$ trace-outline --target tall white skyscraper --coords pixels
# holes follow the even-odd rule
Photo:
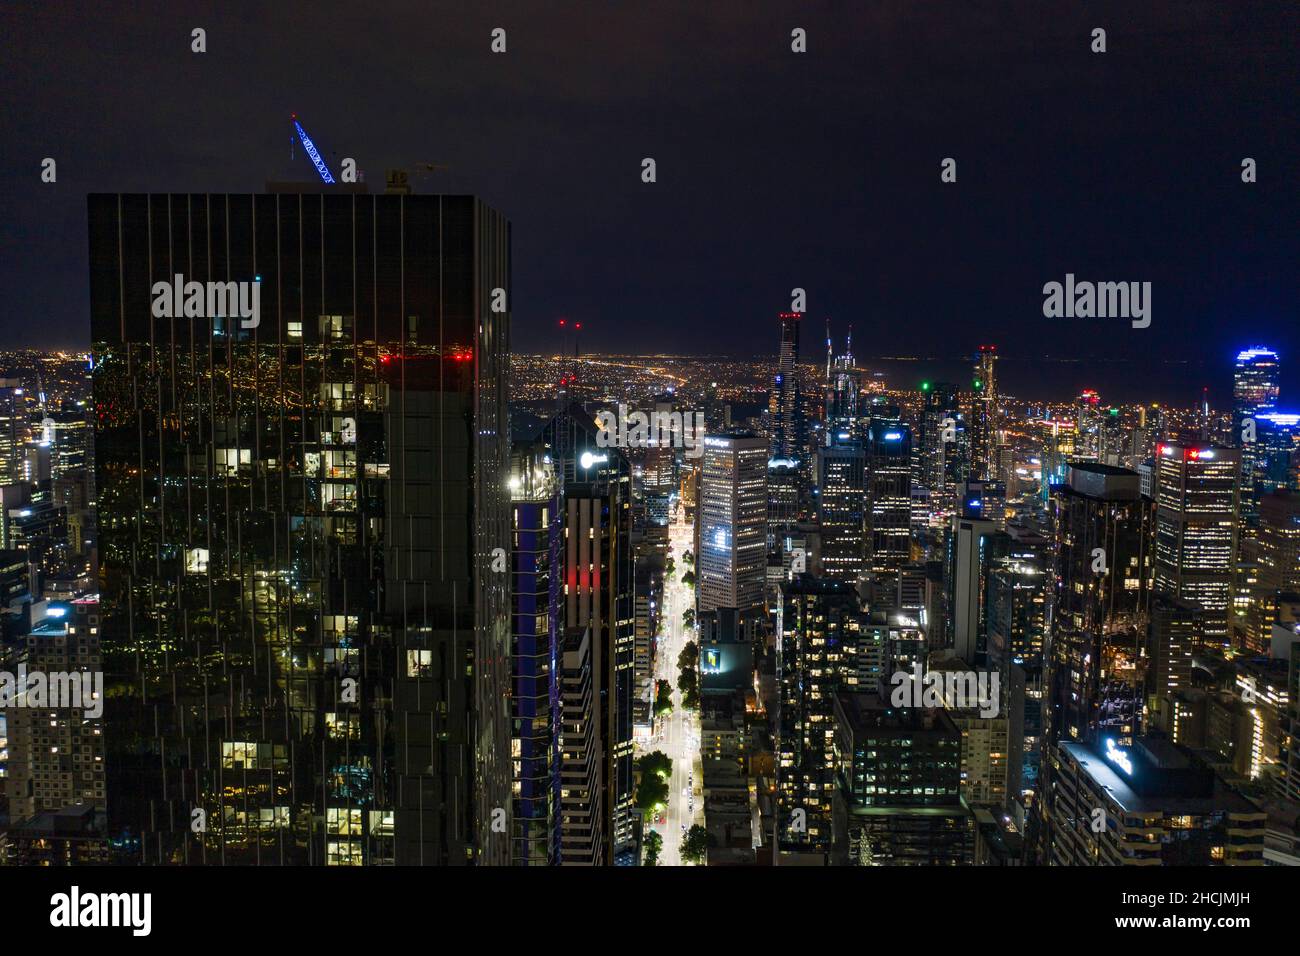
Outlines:
[[[707,611],[725,607],[745,610],[763,603],[766,565],[767,468],[768,448],[765,438],[750,433],[705,436],[700,482],[699,535],[697,558],[700,611]]]

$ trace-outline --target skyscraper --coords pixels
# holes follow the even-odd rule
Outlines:
[[[971,455],[972,477],[979,479],[989,479],[998,477],[998,444],[999,412],[997,388],[997,358],[996,347],[992,345],[981,345],[976,355],[972,387],[974,395],[971,422]]]
[[[867,455],[865,484],[866,566],[875,573],[895,573],[911,559],[911,430],[897,419],[876,416],[867,429]]]
[[[837,862],[849,865],[968,865],[974,861],[974,817],[962,799],[962,733],[946,710],[939,708],[895,708],[873,693],[832,693],[833,769],[839,787],[834,812]]]
[[[821,557],[822,573],[825,577],[855,583],[863,569],[864,497],[865,454],[861,441],[845,439],[818,450],[818,511],[821,536]]]
[[[956,485],[970,477],[971,436],[966,415],[961,409],[956,386],[949,383],[924,382],[921,387],[923,399],[918,445],[919,453],[915,457],[917,483],[929,490],[931,522],[937,523],[953,513],[955,502],[953,494]]]
[[[797,366],[799,355],[799,335],[802,313],[779,313],[781,336],[777,369],[774,377],[770,408],[774,425],[774,437],[771,457],[799,461],[804,460],[802,430],[800,423],[799,387]]]
[[[0,378],[0,485],[22,480],[24,448],[28,435],[23,389],[20,380]]]
[[[1241,524],[1240,535],[1253,538],[1257,524],[1260,490],[1257,486],[1256,469],[1266,454],[1261,445],[1267,425],[1259,420],[1260,416],[1275,411],[1280,392],[1280,364],[1278,354],[1269,348],[1257,346],[1239,352],[1236,358],[1233,386],[1232,444],[1241,449],[1241,495],[1240,506]]]
[[[1252,602],[1251,645],[1255,653],[1267,653],[1271,643],[1272,629],[1277,620],[1277,603],[1283,593],[1300,593],[1300,494],[1280,491],[1263,497],[1260,503],[1258,547],[1259,556],[1258,583]]]
[[[92,195],[89,199],[90,279],[101,559],[102,645],[109,687],[106,717],[109,824],[126,860],[151,863],[364,864],[506,864],[510,837],[491,824],[511,807],[508,430],[506,409],[509,341],[510,225],[474,197],[386,195],[341,191],[244,195]]]
[[[1198,444],[1165,443],[1159,446],[1156,461],[1157,503],[1158,507],[1155,547],[1155,591],[1205,611],[1205,641],[1222,645],[1227,643],[1230,601],[1237,550],[1240,455],[1238,450]]]
[[[596,721],[595,745],[600,777],[600,815],[604,864],[614,863],[632,850],[633,748],[633,699],[635,687],[635,629],[631,466],[626,456],[617,447],[599,447],[595,423],[577,405],[555,417],[548,429],[552,454],[564,476],[564,621],[567,630],[586,632]],[[566,649],[580,662],[584,656],[580,645]]]
[[[600,706],[595,687],[590,628],[567,628],[563,645],[561,681],[562,705],[561,822],[561,864],[568,866],[600,866],[607,862],[605,835],[604,790],[602,786],[601,752],[598,735]]]
[[[1126,469],[1089,462],[1075,462],[1069,468],[1066,483],[1053,488],[1055,586],[1049,647],[1045,651],[1047,702],[1044,716],[1047,739],[1093,739],[1107,697],[1107,665],[1120,650],[1136,659],[1145,639],[1150,609],[1154,515],[1151,501],[1141,496],[1138,475]]]
[[[1270,348],[1256,346],[1239,352],[1236,358],[1233,386],[1234,431],[1240,436],[1240,419],[1254,415],[1257,411],[1274,408],[1280,395],[1280,363],[1278,354]]]
[[[1004,557],[996,560],[988,577],[987,624],[988,661],[993,668],[1005,673],[1009,665],[1014,664],[1034,675],[1041,670],[1048,618],[1048,579],[1036,562],[1015,557]]]
[[[90,677],[101,669],[98,601],[80,600],[66,604],[36,605],[44,616],[34,621],[30,632],[0,655],[6,673],[44,674],[46,683],[38,701],[32,688],[17,696],[13,706],[0,706],[0,720],[7,724],[8,761],[3,785],[7,796],[10,820],[14,823],[75,807],[90,809],[99,818],[100,832],[104,836],[102,816],[105,806],[103,697],[95,701],[90,681],[83,681],[77,707],[53,699],[60,674]]]
[[[1075,866],[1208,866],[1263,865],[1266,811],[1219,780],[1210,769],[1196,765],[1185,751],[1163,738],[1143,738],[1126,747],[1111,738],[1090,747],[1076,742],[1061,743],[1057,784],[1059,812],[1052,823],[1052,864]],[[1092,820],[1100,820],[1105,826],[1093,827]]]
[[[777,846],[784,851],[823,853],[830,851],[832,839],[832,798],[835,785],[833,697],[842,677],[841,661],[847,645],[856,647],[859,633],[868,622],[854,588],[845,582],[803,575],[782,585],[777,618],[777,691],[779,695],[777,734]]]
[[[949,554],[947,567],[951,630],[951,645],[955,654],[968,664],[974,665],[985,650],[982,641],[985,625],[986,578],[996,558],[1005,556],[1006,536],[998,532],[993,522],[967,510],[953,517],[949,535]]]
[[[1075,456],[1079,459],[1089,461],[1100,461],[1102,436],[1102,410],[1098,391],[1086,388],[1076,399],[1076,427]]]
[[[511,556],[512,588],[512,754],[513,824],[511,864],[519,866],[549,865],[559,861],[561,789],[561,707],[560,686],[563,622],[563,535],[562,489],[545,443],[539,440],[517,443],[512,455],[510,480],[513,545]]]
[[[1177,695],[1191,688],[1193,652],[1204,636],[1205,612],[1179,599],[1159,593],[1153,600],[1147,648],[1149,660],[1148,686],[1152,694],[1159,702],[1156,708],[1158,712],[1170,712]]]
[[[700,479],[697,562],[699,612],[731,607],[743,612],[763,605],[766,569],[767,467],[767,445],[762,438],[749,432],[705,436]]]
[[[825,389],[825,418],[827,439],[830,443],[860,438],[859,392],[860,386],[859,377],[854,367],[851,327],[846,340],[846,352],[834,357],[828,324],[827,345],[827,363]]]
[[[1142,688],[1119,678],[1120,672],[1131,673],[1147,639],[1151,594],[1153,526],[1155,521],[1153,501],[1141,495],[1139,474],[1126,469],[1092,462],[1075,461],[1068,467],[1066,483],[1053,486],[1051,502],[1054,528],[1055,589],[1048,643],[1044,650],[1041,783],[1035,809],[1039,819],[1037,830],[1046,841],[1052,838],[1050,823],[1055,813],[1054,769],[1060,761],[1059,745],[1067,741],[1094,741],[1103,729],[1121,743],[1127,743],[1136,731],[1141,712]],[[1050,858],[1051,846],[1043,846],[1043,854]]]

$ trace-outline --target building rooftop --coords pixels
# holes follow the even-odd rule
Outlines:
[[[1061,743],[1061,747],[1091,780],[1096,788],[1105,790],[1122,810],[1136,814],[1160,813],[1184,815],[1202,815],[1218,811],[1241,814],[1264,813],[1253,802],[1228,787],[1215,776],[1209,774],[1209,789],[1202,795],[1161,792],[1159,785],[1152,788],[1156,792],[1140,793],[1132,785],[1137,774],[1169,774],[1193,770],[1186,755],[1179,751],[1177,761],[1170,754],[1168,748],[1178,751],[1176,746],[1165,741],[1153,745],[1150,739],[1140,739],[1130,755],[1140,750],[1155,757],[1158,763],[1133,763],[1133,777],[1127,774],[1090,748],[1073,742]]]
[[[853,693],[841,691],[836,694],[835,707],[854,736],[873,731],[898,731],[902,732],[935,731],[946,732],[955,737],[960,734],[951,717],[944,708],[894,707],[884,698],[875,692],[859,692]]]

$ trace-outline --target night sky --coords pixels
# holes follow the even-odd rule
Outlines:
[[[808,289],[807,352],[817,352],[827,316],[839,334],[852,321],[859,356],[959,356],[990,340],[1012,361],[1047,354],[1097,361],[1124,359],[1121,389],[1141,384],[1137,360],[1198,359],[1223,387],[1236,348],[1263,341],[1284,353],[1284,404],[1300,406],[1300,159],[1300,5],[1293,2],[975,2],[887,2],[287,3],[181,3],[82,4],[7,2],[0,13],[0,197],[4,346],[88,345],[85,195],[93,191],[260,192],[267,180],[313,176],[300,148],[291,164],[289,114],[296,111],[333,166],[352,155],[379,192],[386,168],[430,161],[452,167],[416,181],[419,192],[476,192],[513,220],[515,349],[545,350],[560,315],[584,322],[584,350],[773,354],[792,286]],[[1082,279],[1153,282],[1153,325],[1136,331],[1123,319],[1044,320],[1041,286],[1070,272]],[[940,159],[958,160],[958,183],[940,183]],[[807,29],[809,53],[790,52],[792,28]],[[190,52],[191,28],[206,28],[208,53]],[[1093,27],[1107,29],[1107,54],[1089,52]],[[40,183],[44,156],[58,160],[58,183]],[[507,29],[508,53],[490,53],[490,31]],[[641,183],[641,158],[656,158],[658,183]],[[1259,182],[1241,183],[1240,161],[1257,160]]]

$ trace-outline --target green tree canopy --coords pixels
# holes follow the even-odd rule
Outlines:
[[[710,842],[708,833],[705,827],[699,824],[695,824],[690,827],[681,848],[681,857],[689,863],[702,863],[705,859]]]
[[[669,791],[669,786],[666,780],[661,779],[657,774],[645,774],[642,778],[636,792],[635,799],[636,806],[647,814],[653,812],[660,806],[667,806]]]
[[[645,854],[642,865],[647,866],[657,866],[663,842],[662,836],[656,830],[650,830],[646,836],[645,845]]]
[[[683,647],[677,662],[679,668],[684,669],[689,667],[693,668],[698,660],[699,649],[696,641],[688,641]]]
[[[657,775],[667,779],[672,773],[672,759],[663,752],[657,750],[641,757],[637,766],[643,776]]]

